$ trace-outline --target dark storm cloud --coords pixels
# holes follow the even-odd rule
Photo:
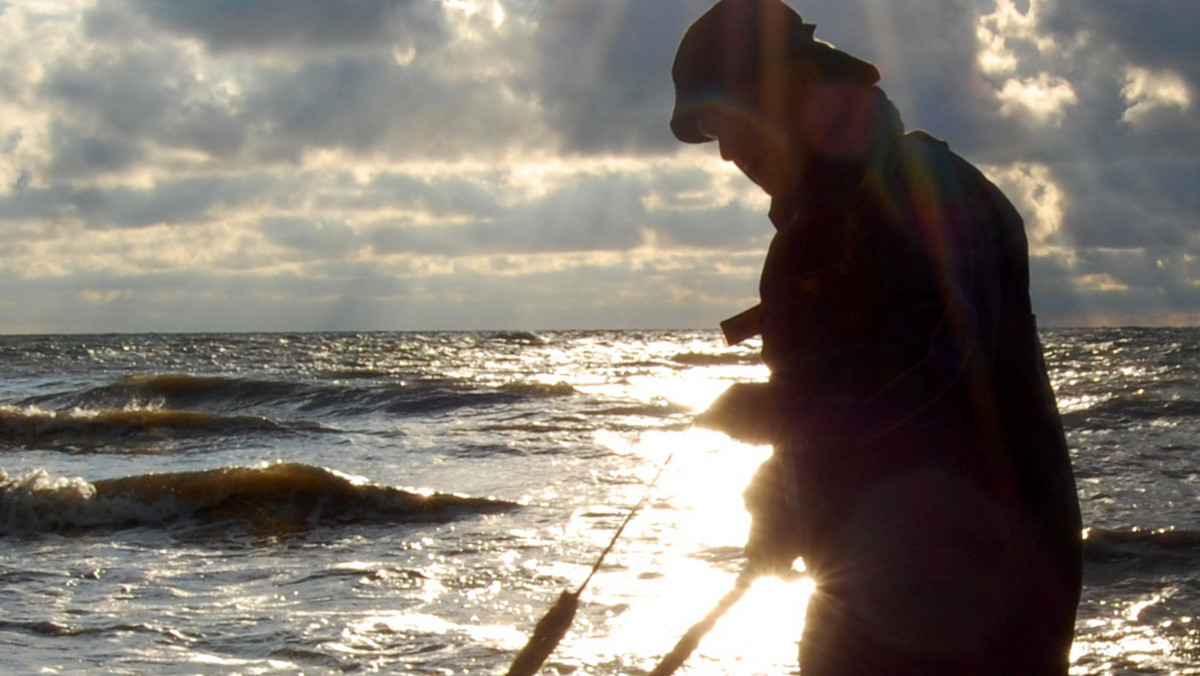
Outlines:
[[[389,48],[407,43],[421,45],[439,42],[445,38],[445,31],[441,3],[427,0],[251,0],[129,0],[131,6],[142,12],[157,25],[176,34],[196,38],[214,52],[242,51],[253,52],[279,48],[328,49],[358,49],[383,46]]]

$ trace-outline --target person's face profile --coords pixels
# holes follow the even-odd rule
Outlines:
[[[747,177],[771,196],[779,196],[794,188],[796,178],[787,134],[781,129],[758,116],[739,112],[734,112],[714,107],[698,118],[697,127],[703,135],[717,142],[722,159],[733,163]]]

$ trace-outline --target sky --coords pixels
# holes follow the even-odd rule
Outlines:
[[[0,0],[0,333],[706,328],[756,302],[758,273],[771,234],[766,197],[718,156],[715,147],[680,145],[666,127],[673,101],[670,67],[680,36],[712,0]],[[1000,186],[1024,216],[1030,243],[1033,303],[1042,326],[1200,325],[1200,1],[1169,0],[789,0],[821,38],[876,64],[907,126],[940,136]]]

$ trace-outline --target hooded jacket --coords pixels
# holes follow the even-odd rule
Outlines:
[[[1016,623],[1035,621],[1050,653],[1068,647],[1080,587],[1081,523],[1070,460],[1031,309],[1027,244],[1022,219],[1000,190],[941,141],[921,132],[906,133],[892,104],[875,89],[882,120],[867,157],[813,160],[789,209],[772,211],[778,230],[770,246],[761,277],[763,359],[771,371],[771,390],[781,410],[784,429],[776,444],[773,472],[782,472],[791,514],[798,515],[800,551],[809,567],[830,567],[847,558],[852,528],[863,529],[862,505],[875,499],[879,488],[908,476],[944,476],[949,493],[977,496],[986,509],[963,508],[964,533],[981,532],[1002,521],[1005,536],[1021,550],[1006,579],[1025,578],[1009,591],[1019,596]],[[900,521],[886,527],[919,533],[924,524]],[[765,511],[755,503],[753,484],[747,496],[750,511]]]

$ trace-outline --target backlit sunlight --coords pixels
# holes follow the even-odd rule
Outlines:
[[[653,472],[669,455],[672,459],[654,489],[648,507],[634,519],[614,554],[612,563],[624,572],[597,576],[586,596],[593,602],[619,609],[590,635],[576,639],[567,652],[588,663],[622,662],[626,668],[652,669],[691,625],[703,618],[732,587],[745,562],[740,551],[751,521],[742,504],[742,491],[757,467],[770,454],[770,448],[743,445],[715,432],[693,429],[682,432],[649,432],[618,452],[644,456]],[[758,580],[744,598],[721,619],[684,666],[684,673],[705,673],[705,664],[735,665],[738,673],[782,673],[794,668],[806,605],[814,585],[807,577],[791,583],[772,578]],[[673,509],[654,509],[654,504],[670,504]]]

